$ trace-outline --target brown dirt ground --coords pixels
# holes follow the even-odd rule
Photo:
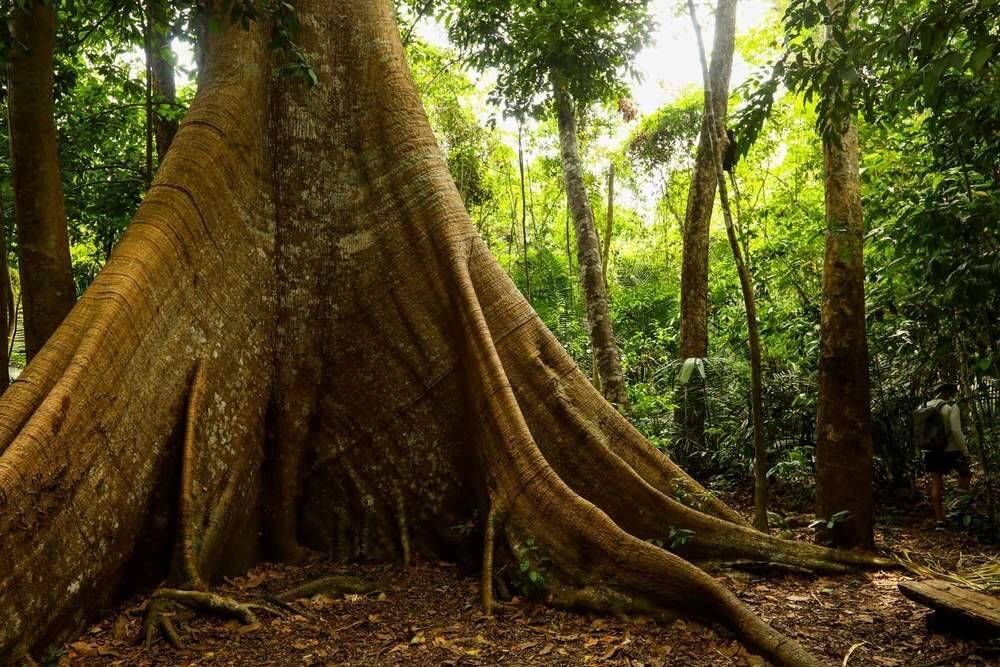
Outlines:
[[[641,617],[602,617],[558,611],[532,601],[517,601],[511,611],[494,618],[483,617],[478,604],[478,581],[445,563],[419,563],[406,570],[386,565],[341,565],[320,559],[298,566],[262,565],[242,577],[226,581],[214,591],[244,601],[261,602],[304,581],[335,574],[348,574],[382,582],[381,590],[372,594],[323,597],[295,602],[297,613],[286,610],[283,616],[259,615],[259,624],[248,626],[203,615],[175,618],[186,648],[178,651],[160,641],[148,650],[139,643],[146,600],[142,596],[130,599],[53,657],[53,664],[78,666],[229,665],[323,666],[328,665],[604,665],[697,666],[766,665],[760,658],[748,654],[728,633],[681,620],[665,626]],[[910,576],[901,570],[835,577],[779,576],[733,573],[720,577],[765,619],[834,665],[889,667],[1000,665],[1000,644],[928,629],[928,610],[903,598],[897,591],[898,582]],[[995,552],[962,535],[934,531],[923,515],[898,516],[880,530],[880,543],[946,559],[966,554]],[[808,540],[810,530],[799,529],[796,536]]]

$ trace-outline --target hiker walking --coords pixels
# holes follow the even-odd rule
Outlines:
[[[957,387],[949,383],[942,383],[935,389],[937,397],[920,405],[914,413],[914,444],[924,452],[925,469],[931,478],[931,502],[935,518],[939,525],[943,524],[945,517],[943,501],[944,475],[953,470],[958,473],[960,489],[968,491],[972,476],[969,455],[961,424],[960,408],[953,402]]]

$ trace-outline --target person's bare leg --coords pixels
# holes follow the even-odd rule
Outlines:
[[[970,471],[962,475],[960,472],[958,483],[960,489],[964,491],[969,491],[971,486],[972,473]]]
[[[943,503],[943,475],[940,473],[931,473],[931,488],[930,490],[931,502],[935,518],[939,522],[943,522],[945,518]]]

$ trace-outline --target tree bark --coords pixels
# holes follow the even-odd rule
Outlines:
[[[525,289],[525,296],[529,303],[531,303],[531,289],[530,272],[528,252],[527,219],[528,202],[526,192],[526,177],[522,142],[523,126],[520,122],[518,128],[518,161],[520,181],[521,199],[521,224],[522,246],[524,267]]]
[[[608,275],[612,238],[614,226],[615,171],[616,171],[614,163],[611,163],[608,174],[607,209],[605,231],[601,255],[604,283],[607,290],[609,284]]]
[[[762,357],[755,297],[752,280],[741,249],[730,205],[725,177],[722,144],[714,138],[727,136],[723,125],[715,115],[710,73],[705,53],[701,31],[693,1],[688,0],[688,7],[695,33],[702,65],[706,99],[705,108],[711,127],[717,128],[716,132],[707,134],[710,145],[727,235],[738,273],[747,319],[749,348],[751,359],[751,409],[753,430],[755,491],[754,496],[754,527],[763,532],[768,532],[768,518],[767,514],[769,490],[767,476],[767,450],[764,438],[763,404]],[[736,181],[733,175],[734,189]]]
[[[609,286],[608,273],[614,216],[614,164],[612,163],[609,169],[608,180],[608,198],[605,231],[601,253],[603,282],[607,292]],[[592,352],[592,383],[600,392],[602,389],[597,352],[595,348]],[[600,235],[598,240],[602,241]]]
[[[178,129],[178,122],[163,113],[166,107],[176,104],[176,86],[173,60],[163,55],[171,51],[172,25],[171,8],[162,0],[147,0],[146,11],[150,18],[150,48],[148,53],[153,105],[152,114],[157,160],[161,163]]]
[[[820,540],[842,547],[874,548],[873,451],[865,312],[863,251],[864,227],[861,204],[858,133],[855,120],[847,119],[838,130],[837,136],[824,139],[826,238],[821,311],[821,346],[817,406],[816,479],[816,512],[818,517],[829,521],[839,512],[847,512],[844,519],[837,521],[832,529],[819,531]]]
[[[29,360],[35,356],[74,306],[75,286],[70,255],[54,119],[53,86],[54,82],[53,59],[56,19],[54,7],[50,3],[32,2],[24,9],[12,9],[10,22],[11,38],[8,66],[8,84],[9,134],[19,265],[24,306],[26,354]]]
[[[708,354],[708,267],[709,233],[717,186],[709,133],[713,130],[705,112],[702,119],[702,127],[690,186],[683,230],[683,251],[681,285],[680,359],[705,358]],[[711,89],[714,115],[724,128],[726,120],[735,41],[737,0],[719,0],[715,15],[715,33],[710,66]],[[677,420],[683,427],[685,438],[697,446],[703,445],[706,413],[704,385],[698,374],[694,374],[677,414]],[[725,134],[714,137],[717,144],[724,145]]]
[[[570,213],[575,228],[577,243],[577,256],[592,345],[596,357],[601,390],[609,402],[623,409],[627,409],[628,400],[620,356],[610,317],[601,251],[593,214],[586,191],[579,154],[576,113],[573,100],[557,76],[553,74],[552,82],[559,128],[562,166]]]
[[[869,557],[773,538],[755,531],[654,448],[592,388],[480,240],[441,156],[412,83],[389,0],[333,4],[320,0],[299,0],[300,45],[313,56],[319,83],[308,91],[296,80],[275,79],[265,26],[213,32],[201,89],[141,207],[103,271],[53,338],[0,400],[0,661],[34,653],[78,628],[116,596],[166,579],[171,588],[244,569],[264,553],[295,559],[303,545],[342,557],[404,560],[409,552],[433,559],[490,558],[499,567],[521,558],[544,572],[543,600],[617,612],[657,606],[724,624],[778,665],[816,665],[800,646],[771,629],[695,563],[734,561],[791,563],[827,573],[885,563]],[[672,552],[653,545],[673,528],[692,530],[692,539]],[[184,518],[181,536],[170,530],[179,512]],[[169,562],[176,553],[188,554],[183,568]]]
[[[0,192],[0,332],[2,332],[2,350],[0,350],[0,395],[4,392],[10,384],[9,367],[9,346],[11,330],[11,319],[16,317],[12,307],[13,303],[9,271],[6,235],[5,205]]]
[[[145,184],[147,191],[152,183],[154,168],[155,123],[154,118],[155,112],[154,108],[153,81],[153,34],[154,28],[150,4],[146,3],[145,7],[140,5],[143,21],[143,31],[145,62],[145,74],[144,78],[145,98]]]

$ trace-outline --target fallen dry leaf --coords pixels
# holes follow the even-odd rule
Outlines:
[[[96,645],[88,642],[79,641],[70,644],[70,647],[79,655],[83,657],[97,655],[98,650]]]
[[[241,635],[245,635],[249,634],[254,633],[261,629],[261,623],[254,623],[249,625],[244,625],[238,628],[237,632]]]

